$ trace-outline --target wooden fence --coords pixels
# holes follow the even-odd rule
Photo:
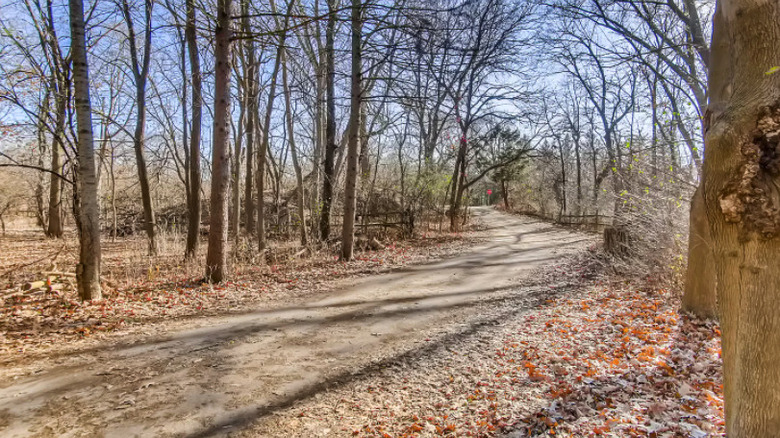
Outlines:
[[[562,225],[600,233],[603,232],[605,228],[612,225],[612,216],[609,216],[597,214],[592,214],[588,215],[562,215],[554,219],[556,223]]]
[[[365,234],[371,229],[381,228],[385,233],[390,229],[395,229],[406,235],[413,232],[415,224],[414,216],[409,212],[404,212],[388,212],[365,214],[360,213],[356,214],[355,226],[357,231]],[[332,228],[340,228],[343,223],[343,215],[332,215]]]

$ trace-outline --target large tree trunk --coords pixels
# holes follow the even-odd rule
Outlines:
[[[358,158],[360,145],[360,128],[362,81],[361,25],[362,0],[352,0],[351,23],[352,56],[351,89],[349,132],[347,159],[347,169],[345,181],[344,210],[342,233],[341,260],[348,261],[352,259],[354,247],[354,230],[357,195]]]
[[[222,282],[226,276],[228,229],[228,195],[230,180],[229,138],[230,134],[230,110],[231,41],[232,35],[230,19],[232,0],[218,0],[217,9],[217,21],[215,29],[215,80],[214,103],[214,124],[212,138],[212,173],[210,211],[210,225],[206,265],[206,279],[211,282]]]
[[[702,184],[696,190],[691,201],[690,216],[688,259],[684,292],[682,299],[682,310],[690,312],[702,318],[717,318],[716,279],[712,258],[710,233],[703,193]]]
[[[325,149],[323,169],[322,206],[320,214],[320,239],[327,240],[330,235],[330,216],[333,194],[333,187],[335,175],[335,156],[338,145],[336,141],[335,98],[335,61],[334,44],[336,20],[336,6],[332,3],[336,0],[328,0],[329,13],[326,31],[326,45],[325,49],[326,57],[326,115],[325,138]]]
[[[200,148],[202,120],[202,84],[199,55],[197,43],[194,0],[186,0],[186,16],[185,37],[187,42],[191,73],[192,89],[192,96],[191,109],[192,115],[190,137],[190,155],[188,172],[190,185],[189,187],[190,193],[188,209],[188,225],[185,258],[190,260],[196,256],[199,242],[201,215],[201,186],[200,163]]]
[[[772,73],[780,63],[780,3],[773,0],[721,0],[715,14],[709,83],[710,101],[705,117],[706,158],[704,162],[704,197],[712,234],[722,332],[726,429],[729,438],[761,438],[776,437],[780,427],[780,275],[777,265],[780,254],[780,189],[780,160],[777,155],[780,144],[780,73]]]
[[[95,166],[87,54],[86,49],[85,27],[82,0],[70,0],[69,4],[71,35],[71,53],[73,65],[74,101],[76,110],[78,135],[77,143],[78,169],[74,191],[74,207],[76,215],[80,246],[79,261],[76,271],[79,296],[84,300],[98,300],[102,299],[100,280],[101,247],[100,242],[99,208],[97,196],[97,183]]]

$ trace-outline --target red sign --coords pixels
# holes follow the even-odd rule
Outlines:
[[[490,189],[488,189],[487,192],[488,195],[491,195],[492,194],[492,190]]]

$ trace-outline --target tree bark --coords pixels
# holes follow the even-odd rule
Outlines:
[[[466,135],[468,131],[468,127],[462,127],[462,132],[452,178],[451,185],[452,188],[450,200],[450,232],[456,232],[460,230],[460,213],[463,188],[463,184],[465,176],[465,165],[468,142]]]
[[[511,207],[509,198],[508,185],[506,180],[502,179],[501,182],[502,191],[502,195],[504,202],[504,204],[506,211],[511,211]]]
[[[210,225],[206,265],[206,280],[217,283],[224,281],[226,277],[228,229],[228,196],[230,180],[229,140],[230,134],[230,91],[231,69],[231,45],[232,31],[230,25],[230,17],[232,6],[232,0],[218,0],[217,9],[217,20],[215,30],[215,80],[214,103],[214,124],[212,138],[212,171],[210,213]]]
[[[192,98],[191,107],[192,117],[190,129],[190,150],[189,169],[190,193],[188,209],[188,221],[187,240],[185,254],[185,259],[192,259],[196,256],[199,244],[199,240],[201,216],[201,194],[200,149],[202,122],[202,83],[196,29],[195,6],[195,0],[186,0],[186,14],[185,37],[187,42],[191,73],[192,91]]]
[[[76,268],[78,293],[82,300],[98,300],[102,298],[100,279],[101,249],[100,238],[99,209],[97,194],[97,183],[95,167],[87,53],[86,46],[85,26],[82,0],[69,0],[69,13],[71,33],[71,53],[73,65],[74,101],[76,111],[78,136],[77,143],[78,169],[74,194],[74,206],[80,245],[79,262]]]
[[[330,235],[330,215],[332,203],[333,192],[335,156],[338,146],[336,139],[335,100],[335,55],[334,44],[336,20],[336,6],[332,3],[336,0],[328,0],[328,7],[329,11],[326,32],[326,43],[325,47],[326,61],[325,71],[326,77],[325,151],[323,169],[322,204],[320,215],[320,239],[327,240]]]
[[[707,221],[705,204],[702,184],[696,190],[691,201],[688,254],[688,263],[681,309],[694,314],[701,318],[717,318],[716,278],[712,259],[710,229]]]
[[[704,197],[712,234],[722,332],[722,355],[724,367],[724,394],[727,435],[731,438],[775,438],[780,428],[780,275],[776,262],[780,253],[780,189],[780,162],[777,151],[780,144],[780,74],[772,73],[774,67],[780,65],[780,3],[770,0],[721,0],[715,12],[709,81],[710,101],[704,118],[706,153],[704,164]]]
[[[317,68],[316,89],[315,94],[316,102],[314,130],[314,134],[315,142],[313,156],[313,167],[311,177],[311,183],[313,188],[310,195],[311,232],[313,239],[319,239],[319,216],[317,213],[320,208],[321,195],[320,186],[322,166],[323,150],[325,146],[325,88],[324,61],[324,49],[320,63],[318,63]]]
[[[349,261],[353,258],[354,246],[354,229],[356,209],[357,191],[358,162],[360,146],[360,129],[362,81],[362,63],[361,42],[362,24],[361,20],[362,8],[362,0],[352,0],[351,15],[351,33],[352,53],[350,114],[347,159],[347,171],[345,180],[344,211],[342,233],[341,260]]]
[[[560,221],[562,216],[568,212],[567,201],[567,182],[565,160],[565,156],[564,145],[559,139],[558,143],[560,163],[561,179],[561,205],[559,210],[558,219]]]
[[[62,221],[62,181],[60,177],[52,173],[50,176],[50,184],[48,214],[48,223],[46,235],[53,238],[61,238],[63,234]],[[64,135],[64,127],[66,115],[66,107],[67,101],[63,92],[57,92],[55,97],[56,105],[56,125],[53,137],[51,164],[52,172],[62,173],[62,164],[60,154],[62,150],[62,135]]]
[[[583,198],[582,187],[582,165],[580,145],[580,139],[578,134],[574,140],[575,159],[576,171],[577,197],[576,214],[578,215],[582,214],[582,202]]]

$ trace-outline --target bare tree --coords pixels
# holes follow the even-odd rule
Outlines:
[[[133,134],[133,142],[144,213],[144,225],[149,241],[149,254],[153,255],[157,253],[156,232],[156,223],[154,209],[152,203],[150,185],[145,154],[146,109],[147,105],[146,92],[152,48],[152,18],[153,0],[144,0],[143,52],[139,60],[138,47],[131,8],[127,0],[122,0],[121,9],[127,28],[128,33],[127,37],[129,45],[131,65],[135,87],[136,117],[136,123]]]
[[[463,197],[466,190],[470,185],[466,178],[470,151],[470,138],[476,125],[482,120],[499,115],[498,104],[517,97],[517,89],[508,86],[498,77],[501,73],[513,67],[519,68],[516,63],[523,45],[523,32],[533,9],[529,4],[503,0],[484,0],[459,4],[449,12],[442,24],[443,28],[438,34],[433,49],[449,55],[436,70],[430,69],[440,86],[444,88],[451,102],[452,110],[459,133],[459,138],[452,175],[449,201],[450,227],[454,232],[460,228]]]
[[[328,17],[326,30],[325,57],[325,76],[326,88],[325,97],[326,101],[325,124],[325,143],[323,167],[323,173],[322,200],[320,216],[319,233],[321,239],[326,240],[330,237],[330,218],[333,195],[335,155],[338,147],[336,140],[335,99],[335,38],[337,15],[335,0],[327,0],[328,6]]]
[[[264,198],[265,186],[265,178],[267,159],[270,157],[268,153],[271,131],[271,119],[273,111],[273,106],[276,95],[276,87],[278,75],[280,69],[287,33],[286,31],[282,31],[279,39],[269,86],[269,93],[267,98],[266,109],[264,120],[261,126],[262,134],[262,139],[259,147],[256,152],[257,160],[257,165],[256,182],[258,199],[257,206],[257,228],[258,250],[262,253],[266,250],[267,244],[265,216],[265,202]],[[283,24],[280,27],[277,19],[277,28],[282,29],[286,29],[289,23],[290,17],[294,4],[294,0],[289,0],[287,14],[286,12]],[[275,12],[275,4],[272,2],[272,8]]]
[[[341,260],[348,261],[352,259],[354,247],[354,230],[357,196],[358,157],[361,140],[360,136],[361,118],[362,82],[362,0],[352,0],[351,13],[351,44],[352,48],[351,73],[351,88],[349,134],[347,158],[347,170],[345,184],[343,228],[342,229]]]
[[[232,0],[219,0],[217,6],[217,18],[214,36],[215,40],[215,63],[214,124],[212,138],[212,171],[209,238],[206,265],[206,279],[211,282],[222,282],[226,277],[228,226],[228,192],[230,180],[230,160],[229,156],[230,120],[231,41],[232,37],[231,20]]]
[[[304,246],[308,245],[308,234],[305,209],[306,203],[302,168],[299,159],[295,138],[293,116],[294,118],[294,110],[292,105],[290,81],[287,64],[287,49],[282,52],[282,61],[283,85],[285,97],[285,117],[287,125],[287,133],[294,170],[296,177],[296,190],[297,206],[301,238],[301,244]]]
[[[710,50],[705,37],[706,23],[693,0],[672,0],[661,2],[641,0],[625,0],[613,1],[595,0],[586,3],[569,0],[552,1],[556,7],[567,11],[563,19],[577,18],[591,21],[625,39],[632,50],[627,56],[634,62],[639,62],[653,72],[655,84],[661,84],[668,94],[670,88],[684,89],[688,100],[693,102],[699,117],[703,116],[707,101],[707,86],[705,79],[710,62]],[[688,265],[682,308],[703,317],[716,317],[715,286],[716,280],[712,273],[710,249],[711,245],[701,189],[696,189],[691,202],[689,236]],[[678,122],[677,126],[683,136],[691,139],[686,143],[697,167],[701,169],[700,155],[690,134],[685,131],[685,124]],[[671,113],[679,117],[680,109],[676,108]],[[666,67],[668,73],[661,70],[662,65]],[[676,105],[677,99],[670,98]]]
[[[74,192],[74,205],[80,245],[79,260],[76,271],[79,295],[82,300],[98,300],[102,299],[100,280],[101,247],[100,240],[99,208],[97,196],[97,185],[93,139],[89,79],[83,1],[79,0],[70,0],[69,4],[73,67],[73,78],[75,93],[74,101],[77,115],[78,133],[77,149],[78,155],[78,171],[76,175],[76,186]]]
[[[189,166],[187,170],[189,177],[189,184],[187,190],[188,230],[185,257],[189,259],[193,258],[197,253],[200,232],[201,210],[201,196],[200,192],[201,180],[200,147],[202,123],[202,84],[199,53],[198,49],[196,29],[195,0],[186,0],[186,13],[185,36],[187,43],[191,73],[192,90],[190,140]]]
[[[255,201],[253,193],[254,182],[255,150],[255,132],[258,110],[259,87],[258,80],[258,62],[254,38],[246,38],[244,45],[246,70],[245,78],[244,103],[247,113],[245,121],[246,143],[246,160],[244,205],[245,225],[247,231],[251,233],[255,228]],[[242,30],[246,35],[251,35],[251,26],[249,14],[249,0],[243,0],[242,5]]]

